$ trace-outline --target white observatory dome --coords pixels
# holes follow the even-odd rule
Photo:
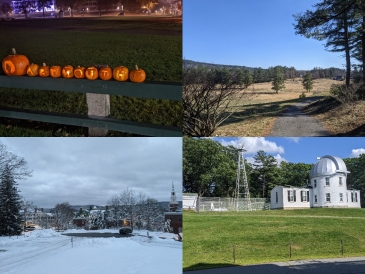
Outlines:
[[[349,173],[343,160],[339,157],[326,155],[326,156],[321,157],[319,161],[312,167],[310,174],[310,178],[315,178],[315,177],[331,175],[337,173],[344,173],[345,176]]]

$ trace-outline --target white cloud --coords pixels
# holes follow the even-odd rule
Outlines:
[[[279,154],[273,156],[276,160],[278,164],[279,166],[282,161],[288,162],[286,159]]]
[[[283,154],[285,149],[281,146],[279,146],[274,142],[266,140],[265,137],[241,137],[234,140],[228,141],[228,142],[224,140],[220,142],[222,145],[226,146],[231,145],[237,147],[242,144],[244,144],[244,148],[247,150],[244,154],[256,154],[257,151],[262,150],[266,152],[267,153],[276,153]]]
[[[299,143],[299,142],[301,138],[299,137],[284,137],[284,138],[289,140],[290,141],[291,141],[295,143]]]
[[[365,154],[365,150],[364,148],[361,148],[357,149],[353,149],[350,156],[352,158],[356,158],[360,156],[360,154]]]

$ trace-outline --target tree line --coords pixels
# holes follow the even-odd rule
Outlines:
[[[196,193],[201,197],[235,197],[237,167],[238,155],[237,149],[232,146],[224,146],[218,142],[210,139],[201,138],[197,139],[184,137],[183,140],[183,192],[192,193]],[[261,150],[257,152],[254,157],[254,163],[249,163],[245,160],[245,165],[249,187],[250,195],[253,198],[270,198],[270,191],[277,185],[289,185],[297,187],[306,186],[309,179],[309,173],[314,164],[296,163],[287,162],[283,161],[279,163],[274,157]],[[348,187],[360,190],[362,195],[361,199],[362,207],[365,207],[365,172],[364,168],[365,162],[365,153],[356,158],[351,158],[343,159],[351,173],[348,174],[347,181]]]

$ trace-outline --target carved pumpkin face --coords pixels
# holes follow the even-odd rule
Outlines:
[[[104,67],[99,70],[99,77],[103,80],[109,80],[111,79],[113,74],[112,73],[112,69],[108,67]]]
[[[11,76],[21,76],[26,74],[27,72],[27,67],[30,63],[29,64],[29,59],[25,56],[24,55],[16,54],[16,52],[14,48],[12,50],[13,55],[9,55],[3,59],[2,64],[2,68],[5,74]]]
[[[136,64],[136,68],[130,72],[130,73],[129,77],[132,82],[134,82],[138,83],[143,82],[146,78],[146,74],[144,70],[143,69],[139,69],[137,65]]]
[[[63,67],[62,70],[62,76],[65,78],[72,78],[74,76],[73,67],[69,65],[67,65]]]
[[[59,66],[52,66],[50,69],[50,73],[51,77],[56,78],[60,77],[61,75],[61,67]]]
[[[44,63],[43,62],[43,66],[39,67],[39,76],[44,77],[48,77],[49,75],[49,66],[48,66]]]
[[[113,69],[113,78],[118,81],[126,81],[128,79],[129,75],[129,71],[127,67],[122,66],[118,66]]]
[[[94,80],[98,78],[98,69],[94,67],[88,67],[85,71],[85,75],[87,79],[92,80]]]
[[[83,67],[77,66],[79,67],[75,68],[74,72],[74,76],[77,78],[82,79],[80,78],[85,78],[85,67]]]
[[[38,75],[38,71],[39,67],[37,64],[33,64],[32,62],[32,64],[27,66],[27,75],[30,76],[36,76]]]

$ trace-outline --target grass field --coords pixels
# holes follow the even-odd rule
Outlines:
[[[229,212],[224,213],[210,212],[206,213],[184,212],[184,232],[183,271],[237,265],[243,265],[290,260],[290,242],[292,246],[292,260],[342,257],[341,240],[344,242],[344,257],[357,256],[363,256],[365,251],[365,236],[364,232],[365,214],[365,209],[319,209],[297,210],[286,211],[282,210],[257,211],[253,212]],[[233,260],[233,246],[235,246],[236,263]]]
[[[16,48],[18,53],[26,55],[32,63],[63,66],[67,64],[74,66],[79,66],[107,65],[111,67],[123,65],[131,69],[137,64],[146,71],[148,81],[181,82],[182,60],[182,35],[181,18],[129,16],[123,17],[59,18],[6,21],[0,23],[0,35],[8,38],[1,40],[0,51],[0,58],[3,58],[11,53],[11,48]],[[111,117],[115,118],[181,127],[182,108],[181,103],[164,100],[140,99],[118,96],[111,96]],[[18,107],[36,110],[56,111],[66,113],[85,114],[87,110],[85,95],[68,93],[41,91],[32,92],[27,90],[0,88],[0,99],[1,105],[9,107]],[[20,131],[14,127],[27,127],[26,123],[13,121],[13,123],[1,123],[0,128],[0,136],[18,136]],[[30,132],[22,131],[27,136],[41,136],[46,133],[39,130],[33,131],[33,126],[29,125]],[[79,132],[71,131],[64,134],[74,134],[78,136]],[[4,73],[0,67],[0,74]],[[41,128],[47,127],[44,123]]]
[[[304,90],[299,78],[294,81],[290,80],[285,81],[286,88],[277,94],[271,89],[271,82],[255,84],[249,87],[246,92],[254,94],[249,100],[245,101],[239,102],[234,109],[235,113],[213,133],[214,135],[223,136],[267,136],[270,132],[275,119],[291,105],[293,105],[300,101],[299,96]],[[365,118],[365,106],[364,102],[357,102],[356,106],[342,105],[333,105],[325,110],[312,109],[306,112],[319,120],[320,120],[333,135],[341,135],[351,131],[364,124]],[[312,91],[304,94],[308,97],[314,96],[326,99],[330,96],[329,90],[332,84],[341,84],[342,82],[329,79],[316,79],[314,82]],[[327,100],[323,105],[328,105]]]

